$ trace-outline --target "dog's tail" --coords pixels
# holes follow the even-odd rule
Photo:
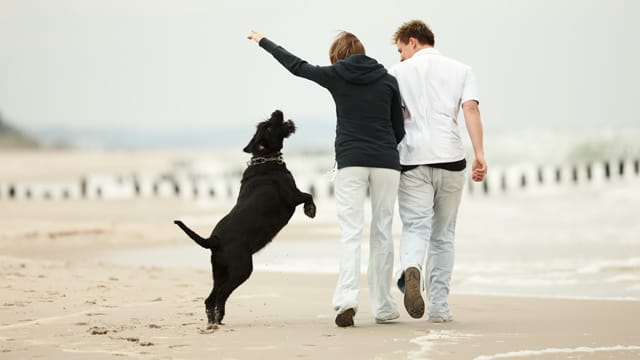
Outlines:
[[[209,241],[209,239],[204,238],[199,235],[185,225],[180,221],[175,219],[174,223],[179,227],[192,239],[199,245],[204,248],[209,249],[211,248]]]

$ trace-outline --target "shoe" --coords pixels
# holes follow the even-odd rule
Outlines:
[[[355,315],[355,310],[351,308],[349,309],[348,309],[342,313],[338,314],[335,319],[335,324],[339,327],[347,327],[354,326],[354,323],[353,318]]]
[[[398,312],[395,312],[387,316],[381,318],[377,318],[376,316],[375,320],[376,324],[384,324],[396,319],[398,319],[400,315],[399,314]]]
[[[404,271],[397,281],[397,286],[400,291],[400,292],[404,294],[405,290],[405,278]]]
[[[445,323],[453,321],[453,316],[450,314],[446,315],[429,315],[429,317],[428,321],[434,323]]]
[[[404,302],[405,308],[411,317],[418,319],[424,315],[425,308],[425,304],[422,298],[421,291],[420,270],[415,267],[410,267],[404,271],[405,279],[405,285]]]

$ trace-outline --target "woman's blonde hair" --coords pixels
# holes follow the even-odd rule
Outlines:
[[[358,54],[365,55],[365,50],[364,46],[357,37],[353,34],[345,31],[341,31],[336,37],[330,48],[329,53],[330,60],[331,64],[335,64],[336,62],[345,58],[351,55]]]

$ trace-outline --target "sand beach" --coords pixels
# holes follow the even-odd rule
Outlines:
[[[0,359],[296,359],[640,359],[640,308],[638,224],[634,223],[640,198],[637,182],[622,182],[610,189],[583,188],[561,195],[521,195],[485,198],[468,197],[463,200],[458,235],[458,258],[451,298],[455,321],[441,325],[410,318],[402,307],[402,293],[393,290],[402,316],[389,324],[376,324],[369,307],[366,279],[362,278],[361,302],[354,328],[339,328],[334,325],[331,298],[337,277],[337,259],[332,259],[338,235],[331,199],[318,201],[318,219],[307,219],[299,210],[270,246],[255,257],[256,271],[229,299],[224,326],[210,327],[206,324],[203,301],[212,286],[207,253],[190,241],[171,222],[178,217],[193,224],[194,229],[205,234],[229,207],[231,203],[205,203],[181,198],[25,200],[0,198]],[[0,182],[29,178],[28,166],[44,178],[42,169],[34,164],[51,163],[50,154],[12,155],[12,161],[23,165],[19,174],[0,174]],[[97,160],[82,157],[57,175],[61,178],[79,175],[77,169],[89,169]],[[114,167],[100,171],[117,171],[122,162],[114,160]],[[396,220],[393,237],[398,241],[400,228]]]

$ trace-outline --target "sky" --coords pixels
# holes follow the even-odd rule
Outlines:
[[[317,85],[289,74],[271,56],[245,37],[253,28],[314,65],[328,65],[328,47],[339,30],[353,31],[363,42],[368,54],[389,68],[400,60],[391,38],[399,24],[418,18],[430,25],[436,36],[436,46],[443,54],[471,65],[477,77],[483,121],[487,135],[528,131],[566,131],[575,132],[638,128],[640,123],[632,109],[640,82],[640,47],[636,45],[640,34],[640,2],[633,0],[603,0],[361,1],[336,1],[308,2],[297,0],[269,1],[143,0],[0,0],[0,112],[7,121],[40,136],[75,136],[79,145],[154,146],[230,145],[250,136],[256,123],[268,117],[274,109],[280,109],[298,124],[298,141],[333,144],[336,110],[328,92]]]

